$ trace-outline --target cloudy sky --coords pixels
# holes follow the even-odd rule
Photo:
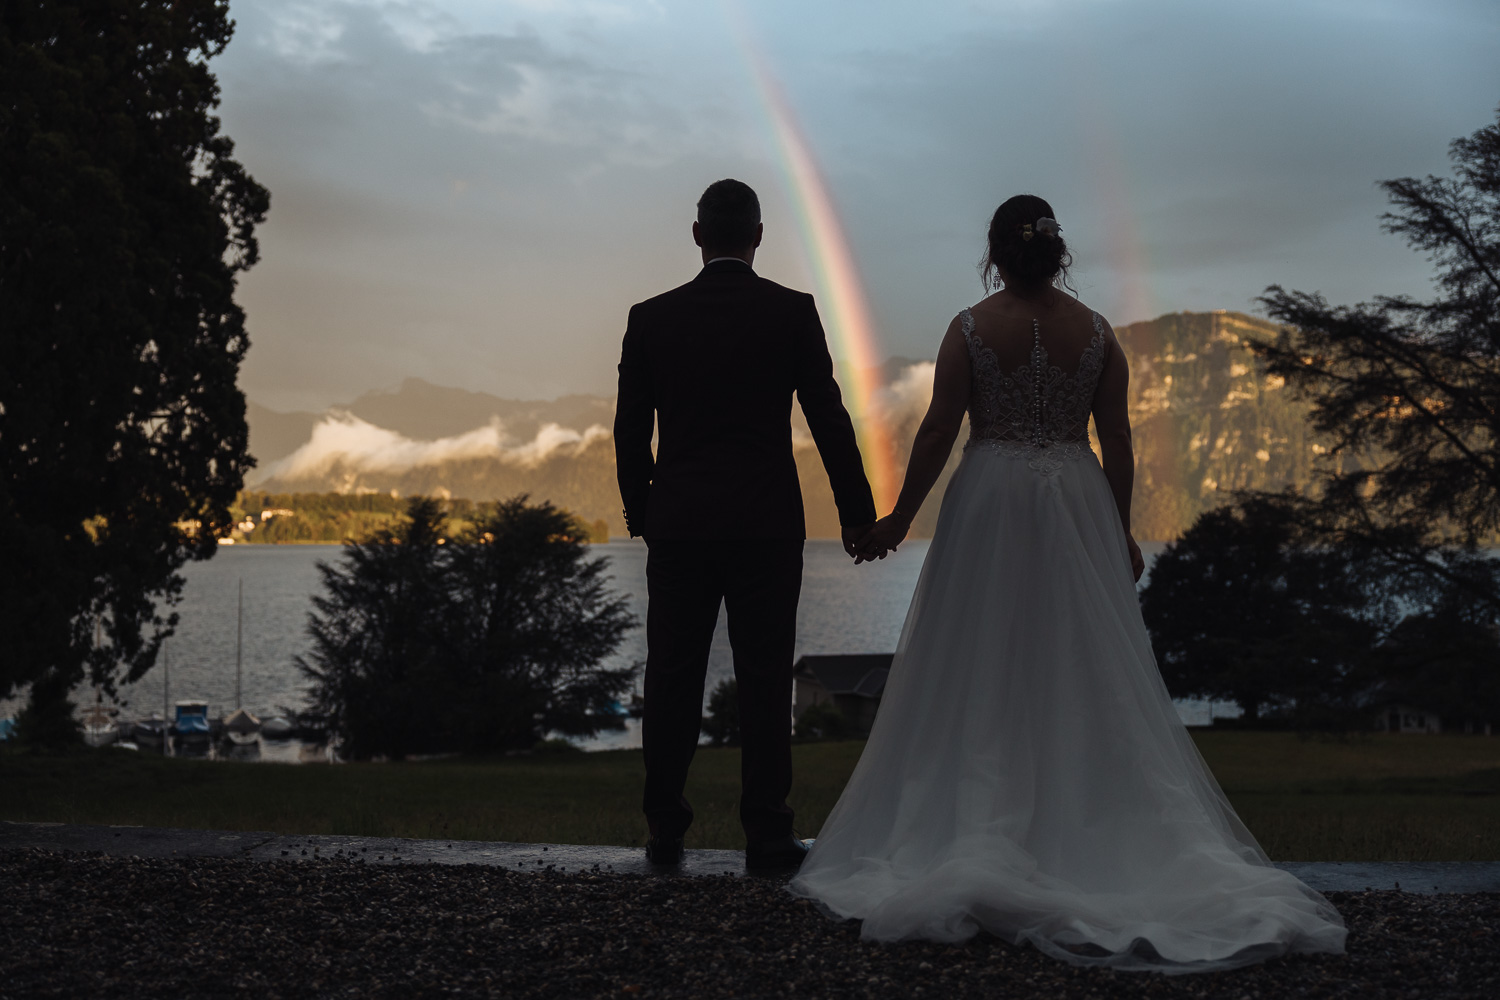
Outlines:
[[[1079,293],[1118,325],[1175,310],[1251,310],[1263,287],[1277,282],[1352,303],[1386,291],[1426,292],[1428,265],[1379,229],[1379,179],[1446,170],[1446,143],[1493,121],[1500,94],[1500,6],[1490,0],[1171,2],[1164,0],[641,0],[442,0],[406,3],[233,0],[237,37],[215,64],[223,89],[223,119],[243,161],[272,192],[272,214],[261,232],[263,260],[240,287],[254,341],[241,380],[251,398],[278,409],[316,409],[410,377],[522,399],[610,391],[627,306],[693,276],[699,263],[688,232],[697,194],[719,176],[744,178],[761,192],[768,234],[756,268],[783,283],[811,289],[813,272],[750,58],[756,52],[776,76],[816,156],[861,270],[884,354],[927,359],[952,313],[982,295],[975,269],[988,216],[1007,195],[1027,190],[1050,199],[1074,249]]]

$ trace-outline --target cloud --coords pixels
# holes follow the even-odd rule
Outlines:
[[[486,425],[459,435],[428,441],[414,440],[392,430],[379,427],[346,412],[335,411],[324,417],[314,428],[308,442],[286,457],[268,466],[258,478],[296,481],[320,476],[336,468],[346,473],[398,473],[425,466],[435,466],[456,461],[486,459],[531,469],[556,456],[574,457],[595,442],[610,438],[608,429],[595,424],[581,432],[552,423],[544,424],[530,442],[512,442],[498,417]]]
[[[901,426],[924,416],[931,402],[935,373],[935,362],[918,362],[910,365],[903,369],[891,383],[880,390],[877,396],[877,401],[887,421],[893,426]]]

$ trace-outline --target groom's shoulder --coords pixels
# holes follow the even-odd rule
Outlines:
[[[632,311],[639,310],[648,310],[665,305],[669,305],[684,295],[692,286],[692,282],[688,282],[640,301],[631,307]]]
[[[641,317],[673,311],[696,302],[704,287],[695,279],[641,301],[631,307],[631,314]],[[796,308],[815,308],[813,296],[809,293],[790,288],[756,274],[750,274],[751,281],[745,287],[755,295],[768,301]]]
[[[788,287],[766,278],[756,275],[757,287],[766,294],[796,305],[811,305],[814,297],[809,293]]]

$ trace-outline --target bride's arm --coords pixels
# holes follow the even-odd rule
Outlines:
[[[959,318],[954,318],[939,349],[935,370],[932,400],[915,437],[903,484],[894,511],[879,522],[867,538],[867,548],[894,549],[905,536],[914,517],[939,477],[950,454],[964,417],[970,390],[970,361]]]
[[[1112,329],[1105,323],[1109,352],[1094,398],[1093,415],[1101,453],[1101,464],[1115,501],[1128,543],[1133,572],[1138,581],[1145,565],[1131,533],[1131,506],[1134,472],[1133,444],[1128,412],[1128,363]]]

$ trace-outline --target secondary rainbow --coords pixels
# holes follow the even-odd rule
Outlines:
[[[780,162],[817,287],[820,311],[840,358],[841,379],[878,510],[882,515],[894,507],[899,485],[895,451],[879,399],[882,354],[854,258],[818,165],[778,82],[740,21],[738,35],[777,143]]]

